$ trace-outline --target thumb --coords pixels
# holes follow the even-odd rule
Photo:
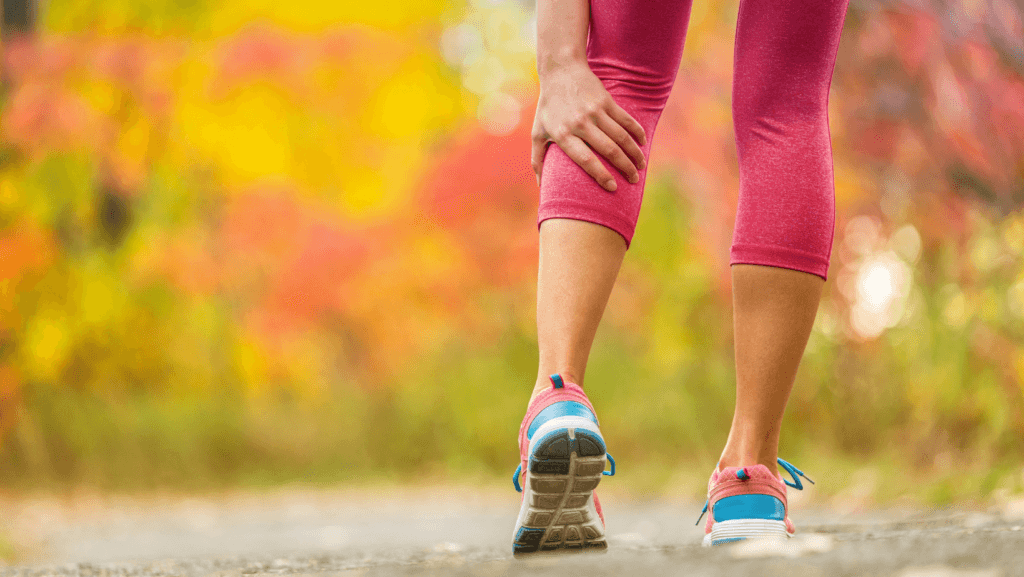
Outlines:
[[[531,154],[531,164],[534,172],[538,187],[541,185],[541,178],[543,167],[543,163],[548,144],[551,141],[539,143],[535,141],[533,142]]]

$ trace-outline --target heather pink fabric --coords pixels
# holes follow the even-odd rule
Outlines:
[[[828,118],[828,97],[840,38],[849,0],[741,0],[735,37],[732,106],[740,175],[738,205],[730,262],[767,265],[803,271],[827,278],[834,232],[835,209],[832,152]],[[648,160],[657,124],[670,94],[681,60],[692,0],[592,0],[586,54],[590,66],[617,103],[641,123],[648,138],[641,148]],[[617,191],[606,191],[556,145],[548,145],[542,169],[538,226],[548,218],[568,218],[598,223],[620,232],[629,247],[638,218],[648,169],[640,170],[639,182],[634,184],[598,153],[598,157],[617,180]]]
[[[740,467],[727,467],[713,472],[708,484],[708,498],[709,504],[705,533],[711,533],[714,520],[713,510],[716,502],[722,498],[745,494],[766,494],[774,496],[780,499],[786,509],[785,522],[788,533],[795,533],[795,528],[790,519],[788,512],[787,487],[782,477],[773,475],[764,465],[759,464],[754,466]],[[746,480],[737,479],[736,472],[744,468],[749,476]]]
[[[525,476],[528,475],[529,443],[527,436],[528,429],[534,418],[544,409],[555,402],[566,401],[576,401],[587,407],[596,416],[596,411],[581,387],[576,384],[563,380],[563,388],[555,388],[554,384],[537,395],[529,405],[519,430],[519,445],[521,457],[522,471],[525,485]],[[593,496],[596,510],[603,524],[604,524],[603,512],[595,490]]]

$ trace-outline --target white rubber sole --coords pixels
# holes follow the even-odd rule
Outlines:
[[[788,532],[784,521],[757,519],[737,519],[727,521],[715,522],[712,526],[712,531],[704,537],[702,545],[706,547],[724,544],[750,538],[775,537],[785,540],[793,536]]]
[[[522,505],[513,533],[513,555],[518,556],[566,550],[607,550],[607,544],[603,525],[594,505],[593,492],[601,480],[606,461],[605,444],[595,424],[588,419],[577,417],[561,417],[550,420],[538,429],[531,438],[529,449],[528,473],[524,484]]]

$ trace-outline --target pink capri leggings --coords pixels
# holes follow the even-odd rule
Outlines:
[[[835,201],[831,143],[828,122],[828,97],[840,38],[849,0],[741,0],[735,37],[732,106],[740,173],[738,203],[730,262],[776,266],[827,277],[834,234]],[[592,0],[587,50],[588,64],[617,103],[643,125],[648,141],[642,148],[645,158],[649,158],[654,132],[673,85],[681,59],[692,0]],[[620,233],[629,247],[638,220],[647,170],[641,170],[638,184],[629,183],[619,170],[598,154],[619,185],[614,193],[603,188],[557,146],[549,145],[543,162],[538,225],[548,218],[569,218],[601,224]]]

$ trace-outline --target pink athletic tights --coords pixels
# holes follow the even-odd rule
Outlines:
[[[730,262],[778,266],[827,277],[834,232],[835,203],[832,155],[827,106],[837,50],[849,0],[740,0],[735,41],[732,107],[740,173],[738,203]],[[618,104],[642,124],[648,141],[641,148],[648,159],[656,125],[669,96],[681,59],[692,0],[590,0],[590,25],[587,47],[588,64]],[[593,222],[616,230],[630,244],[639,214],[647,170],[641,170],[638,184],[629,183],[618,169],[598,154],[619,185],[613,193],[603,188],[556,145],[549,143],[542,169],[538,226],[548,218],[568,218]]]

